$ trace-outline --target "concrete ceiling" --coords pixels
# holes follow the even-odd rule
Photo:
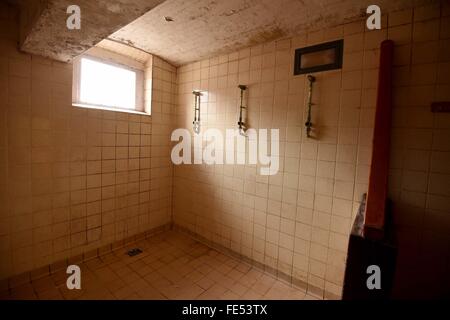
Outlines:
[[[112,39],[123,42],[157,55],[178,66],[212,56],[231,52],[252,45],[284,37],[298,33],[307,28],[317,29],[326,26],[331,26],[357,19],[366,14],[366,9],[368,5],[376,3],[380,6],[383,14],[397,9],[411,7],[416,4],[431,1],[409,0],[316,0],[312,1],[304,0],[166,0],[166,1],[110,36]],[[174,20],[168,23],[163,17],[169,17]]]
[[[177,66],[209,57],[231,52],[253,45],[300,33],[307,29],[316,29],[340,24],[358,19],[366,15],[365,11],[368,5],[375,3],[380,6],[383,14],[391,11],[431,2],[440,2],[437,0],[269,0],[94,0],[7,0],[19,4],[21,8],[20,36],[21,49],[26,52],[43,56],[62,61],[69,61],[106,38],[130,45],[158,56]],[[66,10],[69,5],[78,5],[81,9],[81,30],[69,30],[66,26],[67,14]],[[170,17],[170,21],[166,21],[165,17]]]
[[[93,48],[101,48],[121,55],[132,59],[141,63],[146,63],[151,55],[148,53],[130,46],[107,39],[104,39]]]
[[[155,7],[165,0],[38,0],[16,0],[12,2],[19,4],[21,13],[20,26],[20,46],[23,51],[62,61],[70,61],[74,58],[122,27],[126,25]],[[66,25],[68,16],[67,9],[69,5],[79,5],[81,12],[81,30],[69,30]]]

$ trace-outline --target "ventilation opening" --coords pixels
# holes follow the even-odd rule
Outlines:
[[[142,253],[143,252],[142,250],[138,248],[135,248],[130,250],[126,253],[131,257],[132,257]]]

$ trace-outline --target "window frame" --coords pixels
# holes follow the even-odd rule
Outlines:
[[[76,107],[86,108],[120,112],[150,115],[150,110],[146,110],[145,105],[145,79],[144,66],[141,67],[139,62],[133,60],[133,59],[99,48],[95,48],[75,58],[73,62],[73,72],[72,95],[72,105]],[[131,71],[136,74],[135,95],[135,107],[131,109],[115,106],[88,103],[80,101],[80,92],[82,76],[81,71],[81,61],[83,58]]]
[[[332,41],[311,46],[295,49],[294,68],[294,76],[308,73],[312,73],[331,70],[340,69],[342,68],[343,59],[343,55],[344,39],[339,39],[341,40]],[[316,65],[315,66],[302,68],[301,65],[302,55],[310,53],[314,53],[323,51],[333,49],[335,52],[335,59],[332,63],[328,64]]]

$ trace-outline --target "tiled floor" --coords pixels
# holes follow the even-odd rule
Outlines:
[[[183,234],[173,231],[169,231],[137,243],[129,248],[124,248],[102,257],[81,264],[81,290],[68,290],[66,286],[66,280],[68,276],[63,270],[52,275],[12,289],[7,292],[0,293],[0,299],[317,299],[311,296],[306,295],[304,291],[292,287],[245,263],[222,254],[194,240]],[[126,255],[126,251],[133,247],[139,247],[144,252],[132,258]]]

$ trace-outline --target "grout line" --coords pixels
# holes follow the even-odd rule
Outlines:
[[[182,226],[175,224],[173,230],[178,231],[203,244],[227,256],[245,263],[251,266],[269,276],[277,280],[294,288],[302,291],[306,294],[324,300],[326,294],[331,297],[335,297],[340,300],[340,297],[335,296],[333,293],[325,291],[325,289],[319,289],[323,291],[323,295],[319,295],[314,292],[308,291],[308,287],[315,287],[309,285],[302,280],[291,277],[291,282],[287,281],[282,277],[278,276],[278,274],[283,274],[282,272],[272,268],[240,254],[230,249],[228,249],[216,243],[211,241],[211,243],[206,239],[195,233],[187,229]],[[295,284],[296,281],[305,284],[306,289]],[[276,274],[272,273],[275,272]]]

